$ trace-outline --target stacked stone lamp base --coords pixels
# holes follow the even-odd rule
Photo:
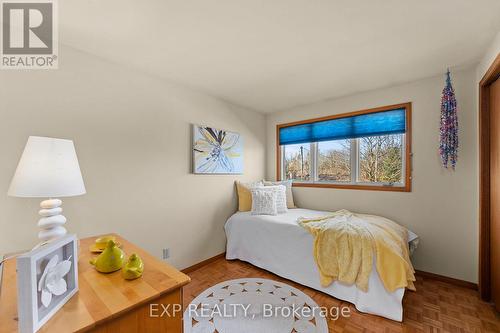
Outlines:
[[[43,217],[38,220],[38,225],[41,229],[38,234],[38,238],[42,241],[48,241],[52,239],[58,238],[66,234],[67,232],[63,225],[67,222],[66,217],[61,214],[63,210],[61,209],[62,201],[59,199],[50,199],[41,202],[40,207],[39,215]]]

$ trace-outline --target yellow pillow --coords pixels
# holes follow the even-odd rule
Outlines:
[[[237,181],[236,182],[237,191],[238,197],[239,206],[238,210],[243,212],[246,211],[250,211],[252,207],[252,197],[250,189],[254,187],[260,186],[264,186],[263,185],[262,181],[255,182],[251,183],[244,183]]]

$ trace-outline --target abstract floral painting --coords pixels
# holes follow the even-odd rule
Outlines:
[[[203,126],[193,125],[193,165],[194,173],[199,174],[243,174],[243,139],[239,133]]]

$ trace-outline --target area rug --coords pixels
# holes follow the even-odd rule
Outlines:
[[[308,333],[328,333],[327,320],[321,314],[320,307],[308,296],[299,290],[287,284],[267,279],[251,278],[245,278],[222,282],[206,290],[199,295],[189,304],[184,313],[184,333],[191,333]]]

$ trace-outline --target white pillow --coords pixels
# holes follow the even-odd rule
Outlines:
[[[286,186],[282,185],[277,185],[275,186],[264,186],[264,189],[269,191],[273,191],[277,193],[276,201],[277,209],[278,214],[286,213],[288,211],[287,204],[287,198],[286,193],[287,189]]]
[[[252,200],[252,204],[251,215],[277,215],[278,211],[277,210],[277,191],[271,190],[267,190],[263,187],[251,188]]]
[[[282,185],[286,186],[286,192],[287,208],[296,208],[294,201],[292,189],[292,180],[280,181],[266,181],[264,180],[263,182],[265,186],[273,186]]]

